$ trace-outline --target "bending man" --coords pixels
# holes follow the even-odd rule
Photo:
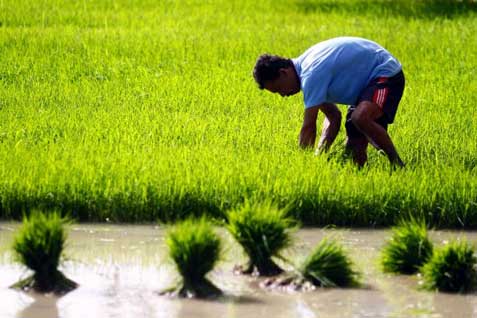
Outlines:
[[[347,135],[346,148],[352,155],[354,162],[360,166],[364,165],[367,160],[367,146],[369,142],[377,148],[383,150],[393,165],[404,166],[387,131],[388,124],[392,124],[403,93],[405,82],[402,66],[397,59],[381,46],[369,40],[353,37],[340,37],[318,43],[307,50],[299,57],[292,59],[266,54],[259,56],[254,69],[254,77],[260,88],[285,96],[294,95],[303,90],[305,108],[304,119],[299,138],[300,145],[305,148],[314,147],[316,136],[316,123],[318,111],[324,112],[325,116],[321,137],[318,144],[318,151],[327,151],[338,134],[341,123],[341,113],[335,104],[344,104],[349,105],[345,126]]]

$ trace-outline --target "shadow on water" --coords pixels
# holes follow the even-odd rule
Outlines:
[[[33,302],[17,314],[15,318],[32,318],[45,317],[54,318],[59,317],[59,315],[57,303],[58,299],[56,295],[51,295],[31,294],[34,300]]]
[[[234,304],[244,304],[248,305],[253,304],[257,305],[265,303],[263,301],[256,297],[244,295],[226,295],[228,294],[221,296],[218,300],[223,303]]]
[[[307,14],[320,13],[339,13],[364,16],[370,15],[375,16],[400,16],[408,18],[413,18],[432,19],[441,17],[444,18],[451,18],[477,12],[477,0],[377,0],[373,1],[359,0],[355,1],[343,0],[296,0],[296,4],[299,10]]]

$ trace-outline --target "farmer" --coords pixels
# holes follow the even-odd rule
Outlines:
[[[354,161],[360,167],[366,163],[368,142],[385,152],[392,165],[405,166],[399,156],[387,131],[388,124],[393,122],[405,85],[405,81],[400,62],[381,46],[369,40],[355,37],[338,37],[314,45],[297,58],[292,59],[266,54],[260,56],[256,63],[253,74],[260,88],[285,96],[297,94],[302,89],[305,107],[303,124],[299,137],[300,146],[304,148],[314,147],[316,136],[316,121],[319,110],[325,115],[321,137],[318,144],[317,152],[327,151],[335,140],[340,128],[342,115],[336,104],[349,104],[345,125],[347,134],[346,151],[351,154]]]

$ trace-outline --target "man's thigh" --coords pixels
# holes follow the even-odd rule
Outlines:
[[[346,148],[349,150],[356,149],[356,151],[365,151],[369,141],[367,137],[355,126],[351,119],[351,117],[356,108],[353,106],[348,109],[348,112],[346,118],[345,126],[347,135]],[[383,115],[374,121],[382,127],[387,131],[388,125],[388,121],[387,116]],[[373,146],[379,149],[380,148],[373,144]]]
[[[386,119],[387,124],[393,123],[399,104],[403,94],[405,84],[405,80],[403,72],[401,72],[391,78],[383,77],[377,78],[370,82],[366,88],[361,93],[356,103],[356,105],[364,104],[365,106],[372,105],[374,109],[366,109],[373,114],[373,120],[377,121]],[[386,118],[381,119],[382,115]],[[358,110],[363,111],[363,108]]]
[[[345,126],[348,139],[349,138],[353,139],[357,139],[366,138],[366,137],[353,123],[351,119],[351,117],[353,113],[356,109],[354,106],[350,106],[347,113],[346,117]],[[374,121],[377,123],[381,126],[386,130],[387,130],[388,126],[388,121],[386,117],[387,116],[382,116]]]

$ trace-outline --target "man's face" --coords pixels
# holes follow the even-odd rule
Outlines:
[[[279,93],[282,97],[294,95],[300,91],[300,86],[294,70],[293,68],[284,68],[279,70],[279,77],[274,80],[264,82],[264,88],[269,91],[273,93]]]

